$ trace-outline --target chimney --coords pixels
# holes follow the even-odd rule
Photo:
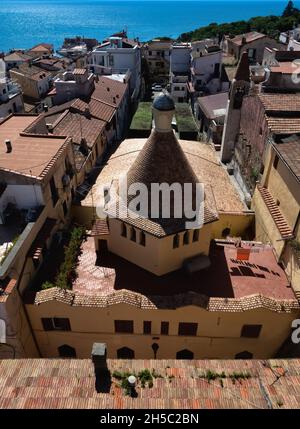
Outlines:
[[[53,134],[53,124],[51,123],[46,123],[46,126],[49,134]]]
[[[5,140],[6,150],[7,148],[6,153],[11,153],[12,151],[12,145],[10,140],[8,139]]]
[[[246,44],[246,36],[244,35],[243,34],[241,43],[242,45]]]
[[[97,393],[104,392],[108,393],[110,391],[111,379],[109,371],[107,367],[107,347],[105,343],[94,343],[92,348],[92,352],[91,356],[94,367],[95,378],[96,378],[95,382],[95,386]]]
[[[48,112],[48,105],[46,104],[43,105],[44,112]]]

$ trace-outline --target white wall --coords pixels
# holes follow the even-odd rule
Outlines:
[[[41,187],[37,185],[12,185],[8,184],[6,189],[2,195],[0,199],[0,215],[6,207],[8,202],[12,202],[16,204],[19,209],[26,209],[42,205],[44,205],[44,201]]]

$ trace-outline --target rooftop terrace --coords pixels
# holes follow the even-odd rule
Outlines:
[[[165,296],[185,294],[190,291],[211,298],[233,298],[238,299],[253,295],[261,295],[278,300],[292,300],[296,299],[284,272],[277,263],[271,247],[264,245],[251,249],[249,261],[237,260],[237,249],[233,244],[219,245],[212,243],[210,253],[211,267],[188,276],[185,271],[181,270],[159,277],[111,253],[97,257],[93,238],[89,237],[82,244],[77,270],[77,277],[73,285],[73,292],[80,294],[106,296],[124,289],[142,294],[150,299],[154,296]],[[249,248],[248,244],[244,244],[243,248]]]

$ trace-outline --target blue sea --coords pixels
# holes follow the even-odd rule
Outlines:
[[[39,42],[46,41],[53,44],[57,49],[62,43],[64,38],[79,35],[87,37],[94,37],[101,41],[114,32],[127,28],[130,37],[138,37],[144,42],[154,37],[163,36],[176,37],[180,34],[214,22],[220,23],[246,19],[255,16],[280,15],[288,1],[248,1],[244,0],[228,1],[200,1],[162,1],[158,0],[154,1],[72,0],[0,0],[0,51],[7,51],[13,48],[28,48]],[[300,8],[300,2],[293,3]]]

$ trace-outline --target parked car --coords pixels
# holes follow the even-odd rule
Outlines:
[[[162,86],[157,84],[152,86],[152,91],[155,92],[161,92],[163,88],[162,87]]]

